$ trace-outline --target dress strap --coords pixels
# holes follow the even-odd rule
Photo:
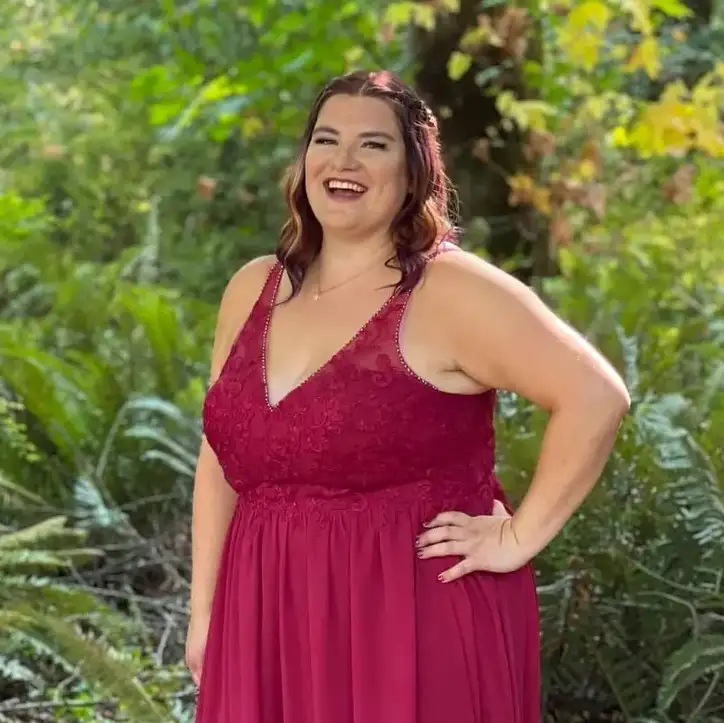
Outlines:
[[[427,258],[427,262],[442,254],[450,251],[459,250],[459,246],[456,240],[456,235],[457,233],[455,229],[451,229],[445,233],[437,243],[433,247]]]
[[[257,304],[261,309],[268,310],[274,303],[278,295],[278,291],[284,270],[283,265],[277,260],[269,272],[258,298]]]
[[[411,295],[417,286],[417,283],[412,288],[395,294],[388,305],[387,314],[394,319],[396,337],[399,337],[399,332],[408,304]],[[448,252],[459,250],[459,247],[455,241],[453,231],[448,231],[433,247],[428,253],[425,261],[425,265],[429,264],[432,260],[441,255]]]

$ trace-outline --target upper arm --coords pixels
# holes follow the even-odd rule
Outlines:
[[[444,315],[455,365],[482,386],[509,390],[521,395],[546,410],[554,411],[572,400],[578,401],[602,395],[623,407],[628,406],[628,394],[621,378],[603,356],[578,333],[554,314],[532,290],[510,275],[471,254],[451,252],[432,264],[438,277],[435,283],[438,303],[444,304]]]

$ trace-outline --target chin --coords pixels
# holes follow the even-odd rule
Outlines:
[[[320,224],[324,232],[343,233],[356,236],[368,233],[369,223],[360,223],[359,220],[349,221],[338,219],[325,218],[320,220]]]

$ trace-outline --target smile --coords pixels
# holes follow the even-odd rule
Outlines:
[[[361,184],[355,182],[339,179],[328,179],[324,181],[324,185],[327,195],[338,200],[355,200],[361,197],[368,189]]]

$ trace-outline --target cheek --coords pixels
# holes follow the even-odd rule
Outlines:
[[[389,163],[382,173],[384,180],[383,184],[389,194],[395,198],[396,202],[405,197],[407,193],[408,187],[407,168],[404,160],[395,160]]]
[[[311,149],[307,151],[305,158],[305,174],[307,178],[313,178],[319,174],[324,166],[324,157],[319,153]]]

